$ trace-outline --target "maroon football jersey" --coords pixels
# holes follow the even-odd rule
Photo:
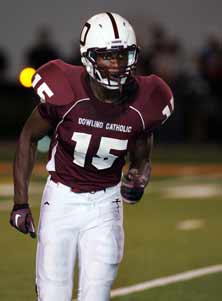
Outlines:
[[[76,192],[86,192],[100,190],[117,184],[121,178],[122,168],[125,162],[125,157],[128,151],[133,148],[136,138],[144,131],[151,131],[163,123],[170,115],[173,110],[173,97],[170,89],[165,82],[155,75],[147,76],[136,76],[137,92],[127,101],[118,104],[101,102],[94,97],[86,80],[87,74],[84,68],[67,64],[60,60],[54,60],[41,67],[33,77],[33,86],[36,92],[44,102],[38,105],[39,112],[43,118],[48,120],[55,129],[50,147],[47,168],[53,180],[64,184],[70,187]]]

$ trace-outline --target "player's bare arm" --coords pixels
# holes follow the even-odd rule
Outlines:
[[[16,151],[14,163],[14,170],[13,168],[14,176],[14,203],[19,204],[28,203],[28,186],[30,177],[33,167],[35,159],[37,141],[47,133],[51,127],[49,123],[41,117],[37,109],[35,109],[25,124],[19,138]]]
[[[10,221],[11,225],[21,232],[26,233],[30,233],[33,238],[35,236],[35,232],[34,225],[31,213],[28,202],[28,187],[30,178],[32,171],[34,165],[37,145],[37,141],[42,137],[50,130],[51,126],[47,121],[42,118],[37,109],[35,109],[25,124],[21,133],[17,146],[13,168],[14,184],[14,206],[11,214]]]
[[[153,142],[153,133],[147,133],[143,132],[136,140],[133,149],[129,155],[130,163],[129,168],[127,174],[123,176],[122,180],[121,189],[121,193],[124,201],[131,204],[135,204],[142,198],[144,191],[145,186],[149,183],[151,172],[151,157]]]

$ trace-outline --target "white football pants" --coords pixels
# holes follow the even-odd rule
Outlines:
[[[110,300],[110,290],[123,254],[124,236],[122,218],[122,203],[119,185],[100,191],[92,193],[74,193],[65,185],[48,180],[44,190],[41,205],[39,226],[38,233],[38,240],[36,266],[36,279],[38,295],[38,301],[72,301],[72,295],[74,271],[74,266],[77,255],[78,256],[79,270],[79,278],[78,301],[106,301]]]

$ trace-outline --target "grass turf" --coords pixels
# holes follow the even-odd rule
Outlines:
[[[119,270],[118,276],[114,284],[115,288],[134,284],[145,281],[211,265],[220,264],[222,260],[222,244],[219,239],[222,226],[221,214],[222,208],[221,196],[216,194],[212,197],[204,197],[186,198],[186,194],[182,197],[170,197],[165,193],[167,188],[184,187],[189,184],[202,186],[220,184],[219,177],[175,178],[154,178],[147,190],[141,203],[135,206],[125,206],[125,231],[126,235],[125,254]],[[0,253],[1,259],[0,270],[1,274],[0,289],[0,300],[9,301],[25,301],[36,300],[34,289],[35,281],[34,277],[36,241],[25,235],[19,233],[9,226],[8,222],[9,216],[9,208],[1,210],[0,227],[2,235],[0,239],[1,243]],[[151,300],[160,301],[188,300],[203,301],[219,301],[222,295],[221,280],[221,274],[215,274],[188,281],[183,283],[177,283],[160,288],[156,288],[127,296],[114,298],[117,301],[147,301]],[[178,223],[185,220],[203,220],[202,227],[185,231],[178,230]],[[39,209],[38,205],[42,192],[32,194],[29,199],[33,200],[33,213],[36,223],[38,219]],[[43,183],[44,179],[38,179],[37,183]],[[1,197],[0,206],[4,198]],[[76,287],[73,294],[76,295]]]

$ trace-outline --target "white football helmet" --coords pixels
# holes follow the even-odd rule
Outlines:
[[[103,86],[109,89],[120,89],[120,87],[126,83],[127,78],[131,76],[132,72],[135,71],[138,55],[138,50],[135,33],[129,22],[118,14],[106,12],[108,13],[102,13],[95,15],[86,22],[82,30],[80,38],[80,49],[82,62],[90,76],[93,78]],[[122,51],[128,57],[127,64],[123,67],[118,69],[118,72],[113,73],[106,69],[102,68],[97,63],[97,54],[106,52],[110,53],[117,53]]]

